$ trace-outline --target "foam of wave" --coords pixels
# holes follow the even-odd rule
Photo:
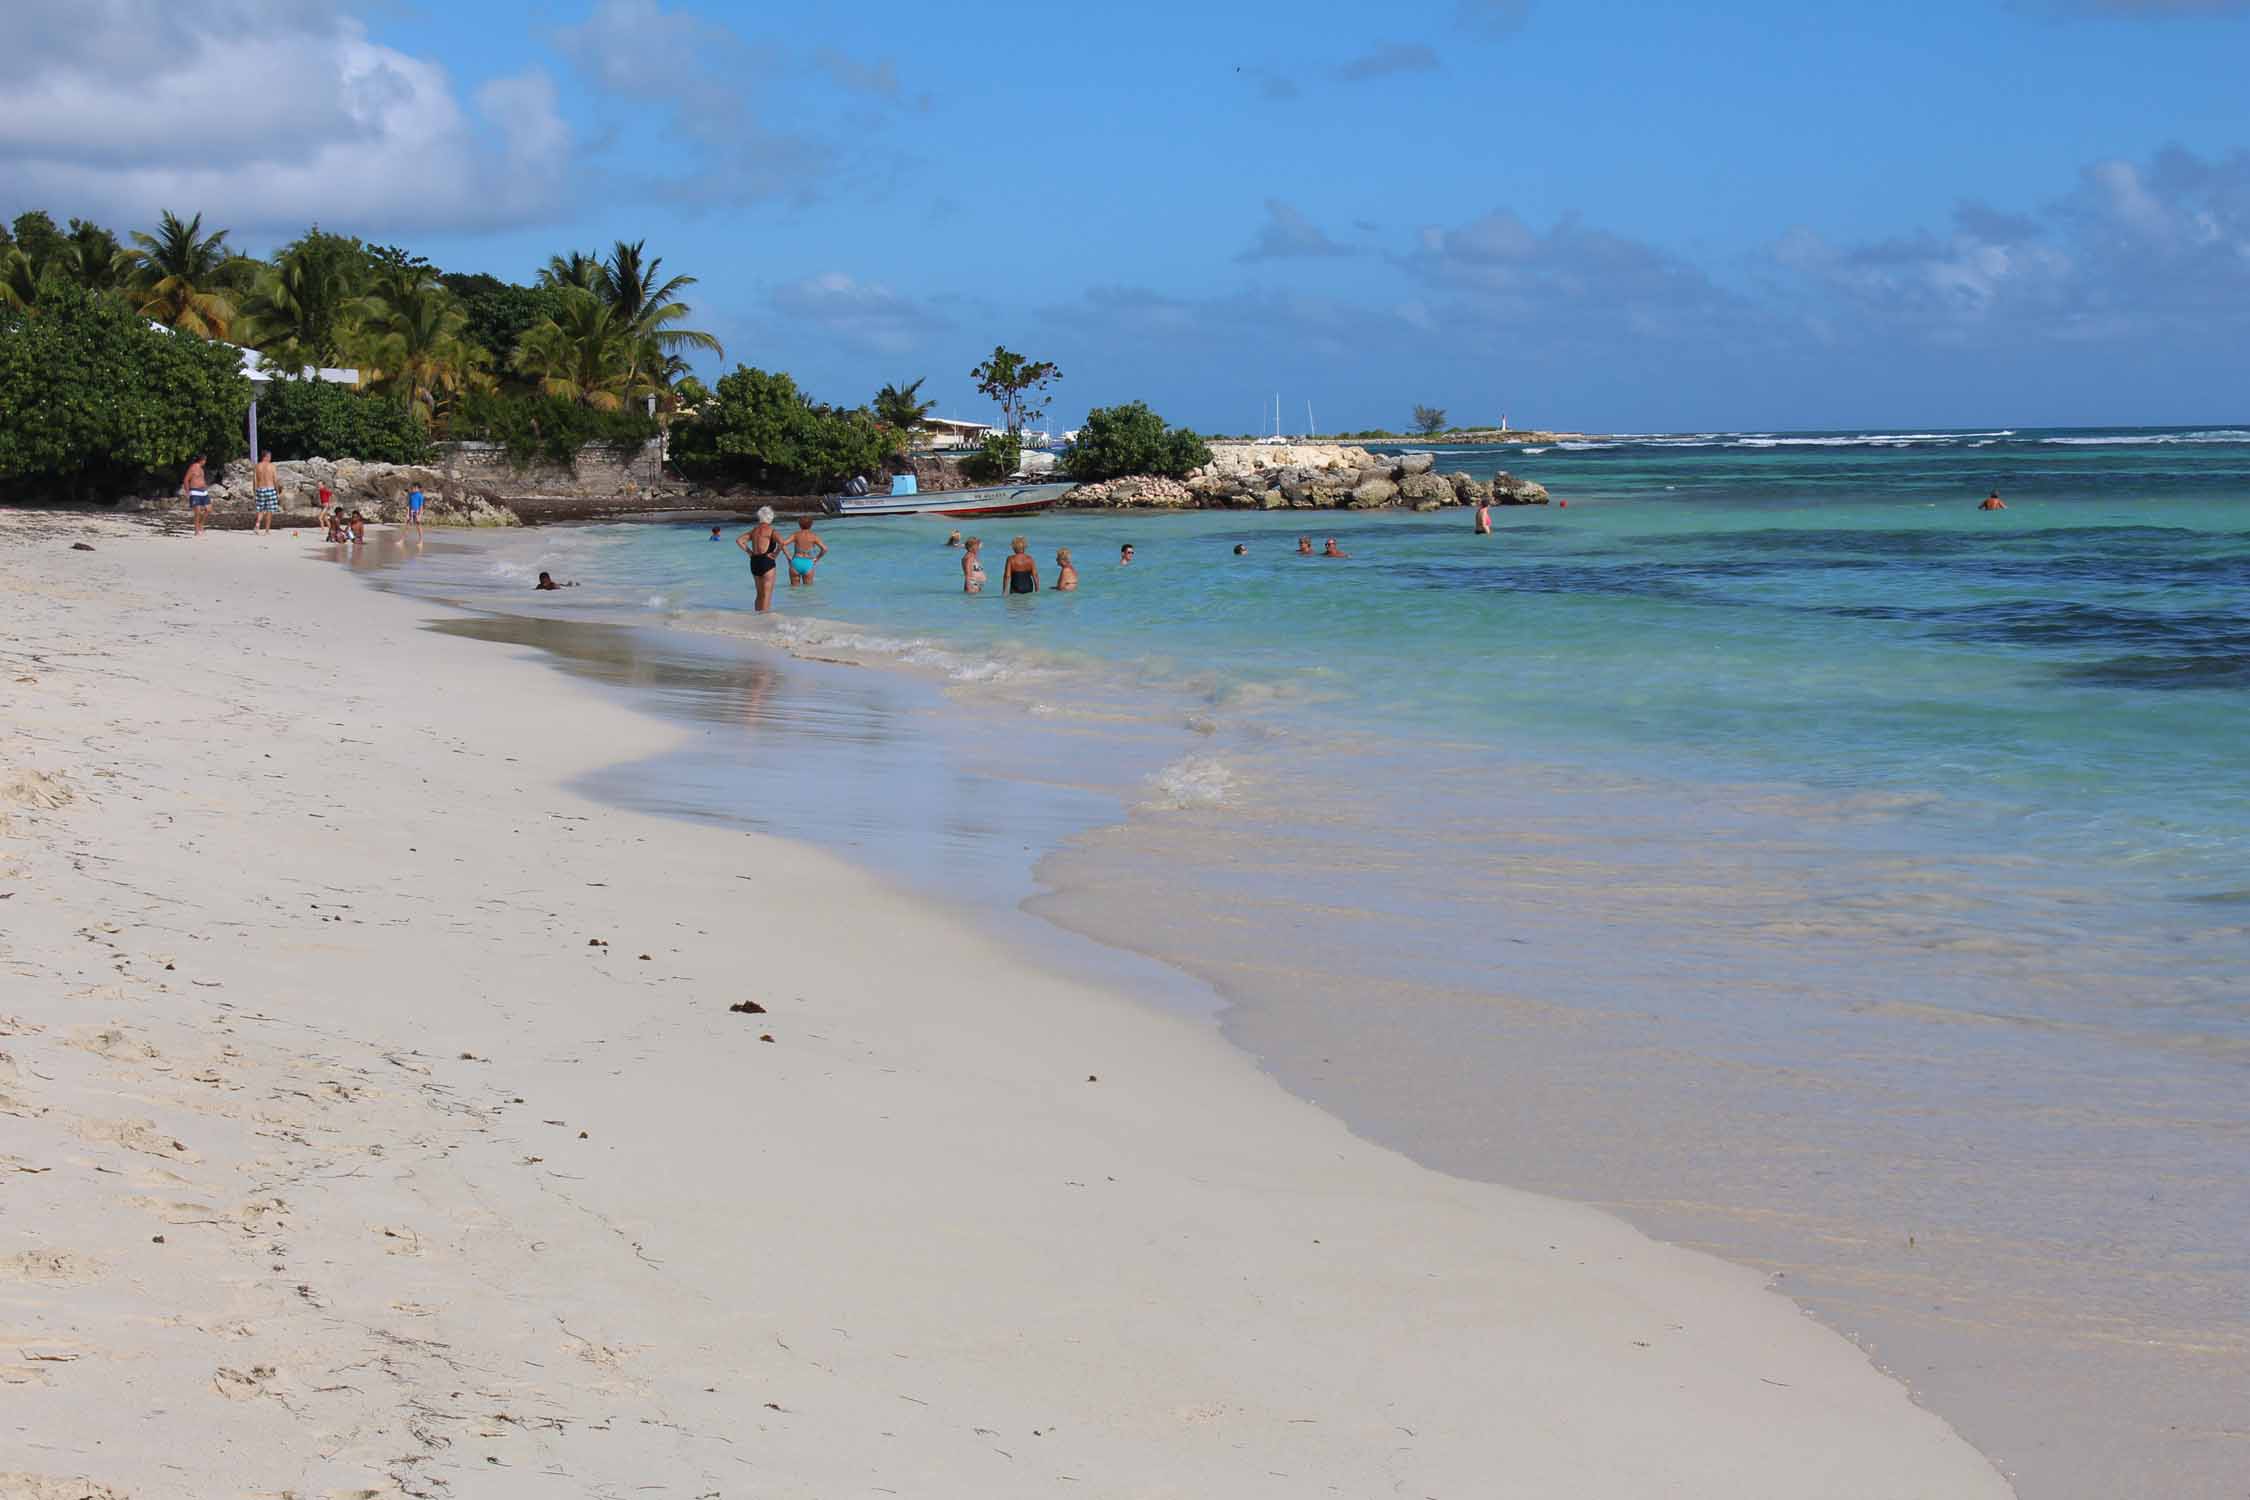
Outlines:
[[[2250,443],[2250,429],[2211,429],[2181,433],[2145,434],[2126,434],[2106,436],[2051,436],[2038,439],[2041,444],[2063,446],[2157,446],[2187,444],[2231,444]]]
[[[1191,754],[1167,765],[1151,775],[1147,781],[1153,793],[1148,805],[1178,809],[1206,808],[1226,805],[1237,780],[1222,758],[1206,754]]]

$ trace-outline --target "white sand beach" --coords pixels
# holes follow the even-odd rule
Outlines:
[[[1653,1242],[1599,1211],[1445,1177],[1358,1139],[1199,1023],[1059,973],[811,846],[607,808],[566,788],[589,770],[663,750],[679,733],[501,647],[423,631],[431,607],[368,587],[296,535],[176,537],[117,520],[0,515],[0,545],[0,1497],[163,1496],[1523,1496],[1927,1500],[2008,1495],[2002,1475],[1867,1359],[1743,1269]]]

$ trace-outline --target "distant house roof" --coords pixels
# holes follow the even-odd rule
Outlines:
[[[993,431],[993,424],[975,422],[958,419],[931,417],[923,419],[921,426],[952,431]]]

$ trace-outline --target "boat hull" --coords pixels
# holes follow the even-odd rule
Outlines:
[[[991,486],[973,489],[899,496],[829,497],[822,502],[829,515],[840,518],[908,516],[940,516],[953,518],[1002,517],[1033,514],[1047,509],[1076,486],[1071,482]]]

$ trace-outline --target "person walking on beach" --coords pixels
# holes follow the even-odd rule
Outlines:
[[[1005,592],[1011,594],[1029,594],[1039,591],[1040,585],[1036,561],[1028,553],[1027,539],[1020,535],[1011,539],[1010,554],[1003,562]]]
[[[813,518],[807,516],[799,518],[799,530],[788,542],[792,587],[814,583],[814,569],[825,556],[828,549],[825,543],[815,532]]]
[[[1978,508],[1982,511],[1992,511],[2005,510],[2007,506],[1995,491],[1990,492]]]
[[[255,515],[254,530],[260,535],[270,535],[272,523],[279,510],[279,484],[277,471],[270,450],[261,452],[253,473]]]
[[[1492,526],[1489,499],[1479,498],[1475,514],[1475,534],[1482,536],[1492,535]]]
[[[971,535],[962,544],[963,553],[961,563],[964,580],[964,593],[972,595],[980,594],[987,577],[981,563],[981,538]]]
[[[190,507],[194,525],[194,534],[200,538],[203,533],[210,504],[207,485],[205,456],[199,454],[193,458],[184,475],[180,488]]]
[[[770,506],[761,506],[755,514],[757,524],[737,537],[736,545],[749,557],[754,583],[754,612],[771,611],[774,583],[773,575],[782,549],[782,540],[772,524],[775,514]]]
[[[426,500],[425,494],[417,482],[411,488],[407,497],[408,513],[408,522],[419,536],[423,529],[422,515]]]
[[[1058,571],[1055,584],[1056,591],[1074,591],[1078,586],[1079,579],[1068,548],[1058,549],[1055,560]]]

